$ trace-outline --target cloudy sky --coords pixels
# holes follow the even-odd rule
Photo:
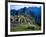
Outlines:
[[[31,7],[31,6],[32,5],[10,5],[10,9],[14,9],[17,10],[21,8],[28,7],[26,8]],[[36,6],[32,6],[33,7],[38,7]]]

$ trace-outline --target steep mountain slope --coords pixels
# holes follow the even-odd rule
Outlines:
[[[33,17],[37,23],[41,23],[41,7],[27,7],[29,8],[25,7],[23,8],[22,8],[18,10],[13,10],[15,9],[11,10],[11,13],[10,11],[11,15],[15,16],[16,15],[25,15],[25,14]]]
[[[40,30],[41,28],[40,29],[41,25],[40,27],[41,23],[40,25],[41,21],[41,8],[33,7],[27,7],[29,8],[26,7],[22,8],[18,10],[13,10],[15,9],[11,10],[10,14],[11,13],[10,17],[11,15],[10,19],[11,23],[10,22],[11,26],[11,31],[22,31],[35,30]]]

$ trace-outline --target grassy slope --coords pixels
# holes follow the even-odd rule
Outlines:
[[[36,30],[40,30],[40,27],[35,25],[29,24],[19,24],[21,25],[17,25],[12,28],[12,31],[25,31]]]
[[[29,24],[29,21],[28,23],[24,24],[26,23],[21,24],[23,23],[19,24],[18,24],[11,26],[11,30],[12,32],[17,31],[29,31],[34,30],[32,31],[36,30],[40,30],[40,26],[39,26],[36,24]],[[21,17],[23,16],[19,16],[19,18],[26,18],[24,19],[28,18],[26,19],[31,18],[29,16],[23,17],[25,16]],[[17,17],[18,16],[14,17],[17,18]],[[33,22],[33,19],[32,20]],[[35,22],[35,21],[34,20],[34,22]]]

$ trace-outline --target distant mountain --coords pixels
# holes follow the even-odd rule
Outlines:
[[[14,16],[17,15],[21,15],[26,13],[26,14],[31,16],[34,17],[37,22],[41,21],[41,7],[27,7],[29,8],[25,7],[23,8],[22,8],[18,10],[16,10],[12,9],[10,13],[12,13],[10,14]]]
[[[14,14],[12,15],[17,15],[14,13],[18,12],[18,14],[20,14],[25,13],[25,10],[27,14],[28,13],[30,16],[33,12],[35,15],[35,16],[39,15],[40,11],[41,13],[41,8],[33,7],[27,7],[29,8],[25,7],[23,8],[22,8],[18,10],[12,9],[11,11],[11,15]]]
[[[13,16],[15,16],[17,11],[13,9],[10,11],[10,14]]]

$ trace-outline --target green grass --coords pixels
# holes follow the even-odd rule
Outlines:
[[[16,16],[12,17],[14,16],[10,17],[13,19],[13,23],[16,19],[20,19],[23,20],[24,18],[24,22],[16,24],[15,22],[16,25],[11,26],[11,31],[10,29],[11,32],[20,31],[38,31],[42,29],[40,28],[42,27],[38,26],[39,25],[35,23],[35,19],[33,17],[25,15],[19,15],[17,16]],[[25,20],[28,21],[30,22],[25,22]],[[20,21],[19,20],[19,22],[20,22]],[[22,23],[23,23],[23,24],[22,25]],[[12,29],[12,27],[13,27],[13,28]]]
[[[29,24],[19,24],[15,26],[11,29],[11,32],[20,31],[31,31],[34,30],[32,31],[36,30],[40,30],[40,27],[35,25]]]

